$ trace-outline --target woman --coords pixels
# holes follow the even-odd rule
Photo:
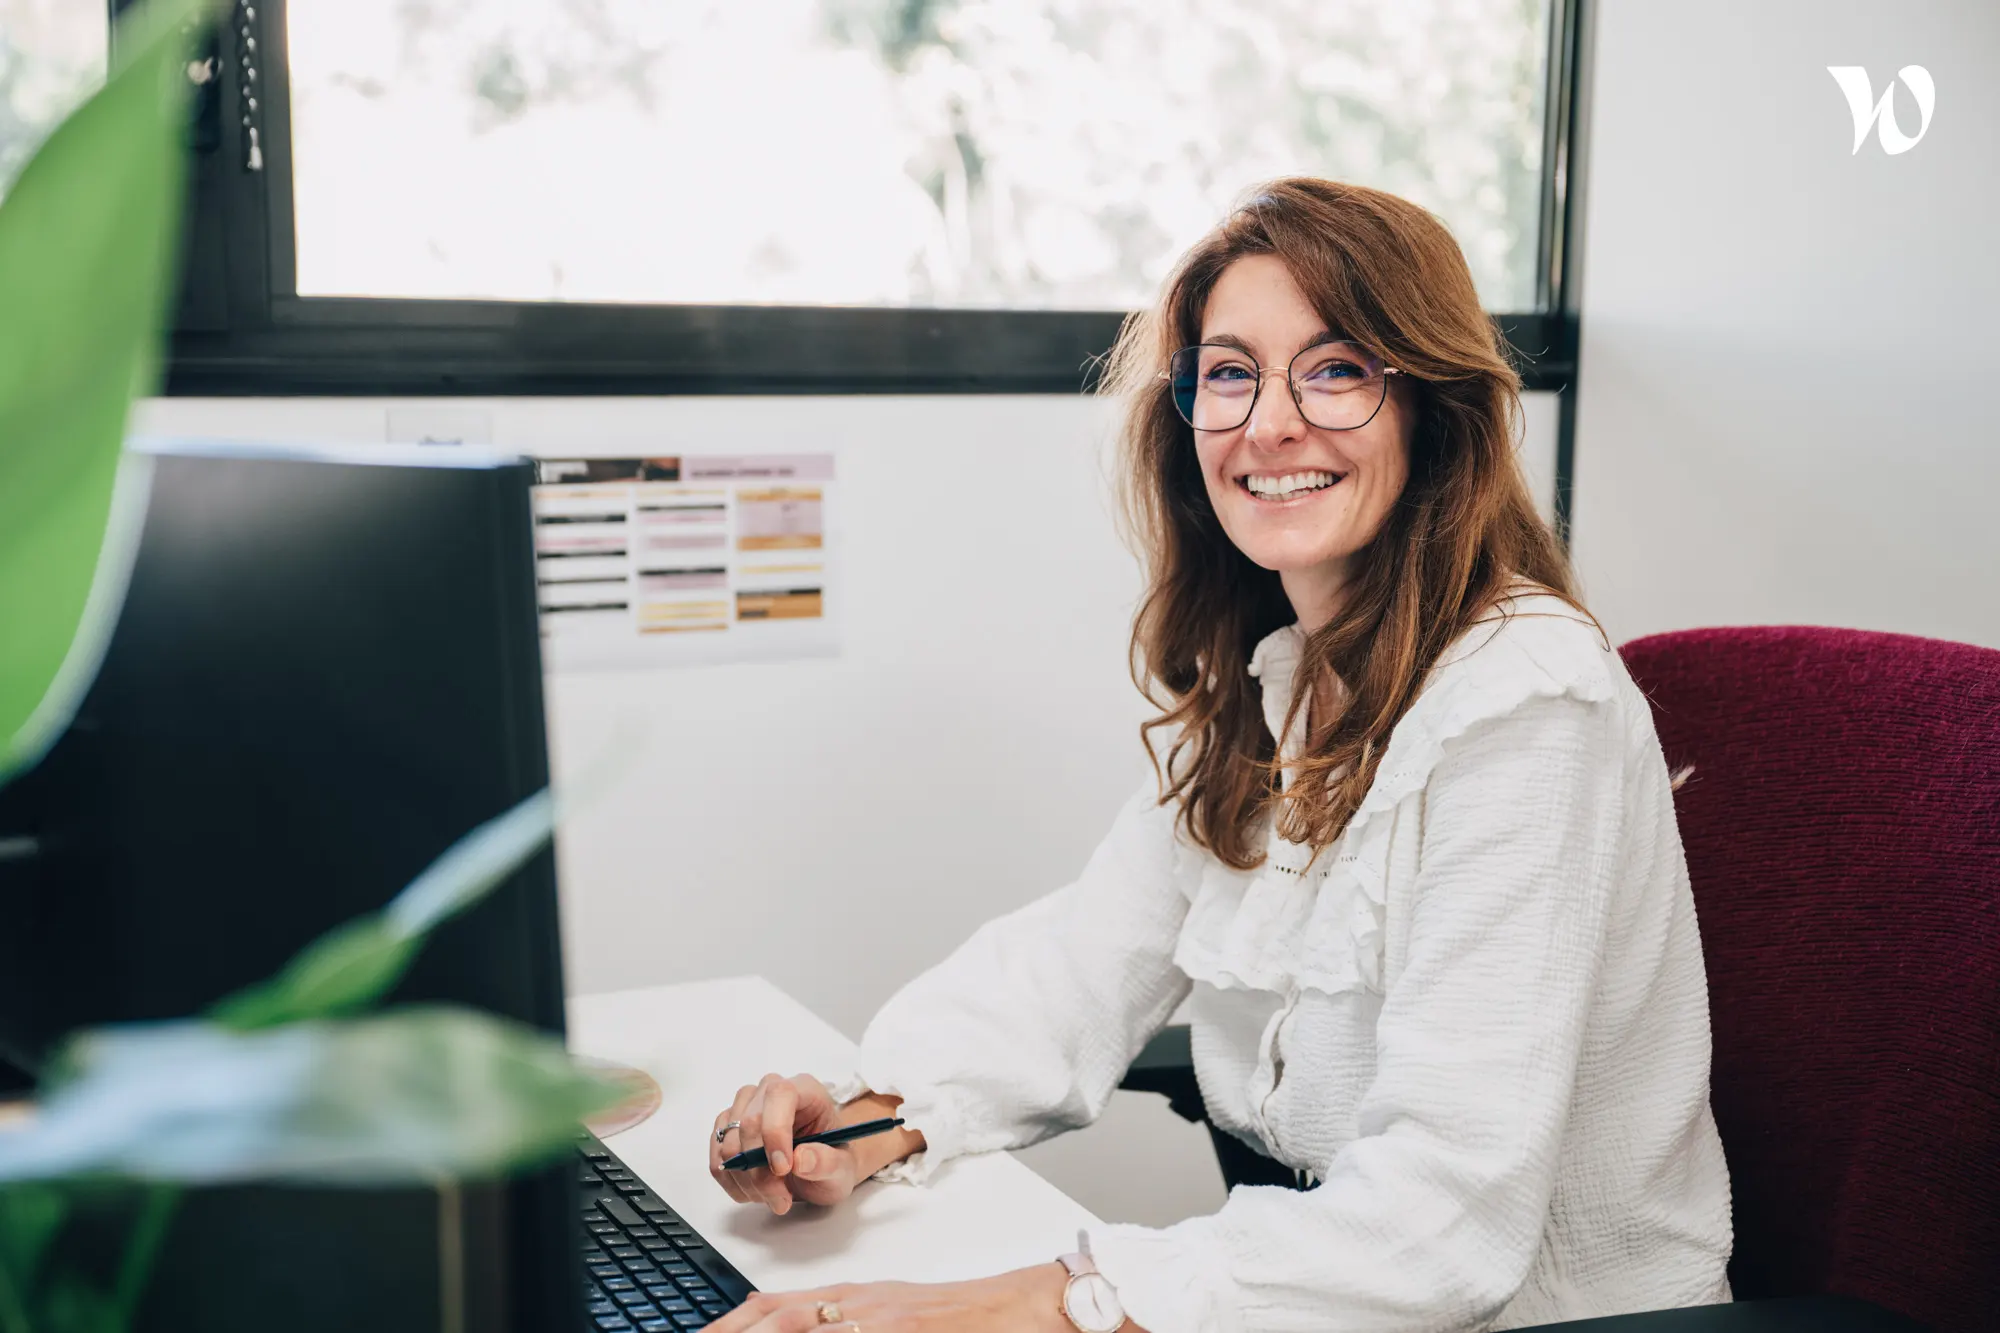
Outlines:
[[[1130,398],[1123,446],[1150,583],[1133,631],[1135,675],[1160,705],[1161,778],[1130,801],[1077,883],[991,924],[891,1000],[866,1032],[855,1076],[830,1088],[810,1077],[763,1079],[718,1116],[709,1160],[725,1190],[775,1210],[836,1203],[870,1175],[920,1182],[949,1157],[1021,1146],[1093,1120],[1146,1040],[1186,1001],[1197,1073],[1211,1118],[1298,1186],[1238,1186],[1218,1213],[1162,1229],[1108,1225],[1076,1256],[993,1278],[940,1286],[881,1284],[756,1299],[714,1327],[772,1333],[838,1322],[867,1332],[1010,1330],[1433,1330],[1509,1327],[1728,1299],[1729,1182],[1707,1098],[1710,1054],[1704,969],[1665,766],[1646,703],[1575,596],[1565,559],[1534,510],[1512,447],[1519,387],[1455,243],[1437,220],[1399,197],[1310,178],[1267,185],[1182,260],[1155,315],[1128,326],[1113,359],[1114,384]],[[895,1113],[907,1129],[840,1148],[792,1145],[795,1135]],[[718,1169],[722,1157],[762,1144],[774,1167],[743,1178]]]

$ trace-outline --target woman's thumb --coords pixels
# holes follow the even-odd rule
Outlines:
[[[838,1165],[835,1152],[822,1146],[809,1145],[796,1148],[793,1175],[804,1180],[822,1180],[835,1174]]]

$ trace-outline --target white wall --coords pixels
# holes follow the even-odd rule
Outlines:
[[[153,400],[137,424],[146,433],[276,441],[379,443],[391,415],[419,409],[486,417],[496,446],[535,454],[624,447],[651,452],[833,450],[837,453],[843,651],[837,659],[635,672],[556,673],[547,686],[557,773],[583,765],[636,725],[647,736],[641,757],[613,789],[573,817],[558,837],[568,980],[573,993],[752,972],[766,974],[852,1036],[895,987],[948,952],[982,922],[1073,878],[1125,797],[1149,774],[1135,729],[1145,713],[1124,666],[1138,568],[1113,534],[1106,448],[1114,419],[1107,403],[1069,397],[385,400]],[[1122,1094],[1099,1127],[1031,1153],[1035,1166],[1103,1215],[1159,1223],[1216,1206],[1221,1185],[1203,1132],[1174,1120],[1157,1098]],[[1540,394],[1529,403],[1524,459],[1545,493],[1552,473],[1554,401]]]
[[[1592,604],[1618,639],[1665,629],[1729,623],[1818,623],[1902,631],[2000,646],[2000,521],[2000,431],[1995,422],[2000,334],[2000,5],[1984,0],[1887,5],[1871,0],[1697,0],[1668,4],[1614,2],[1599,5],[1585,224],[1574,546]],[[1876,93],[1906,63],[1927,67],[1938,98],[1929,132],[1912,151],[1889,157],[1873,135],[1855,155],[1851,113],[1827,65],[1865,65]],[[1905,132],[1918,128],[1916,104],[1899,88],[1895,105]]]

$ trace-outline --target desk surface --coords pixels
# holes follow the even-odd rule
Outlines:
[[[1088,1211],[1006,1153],[968,1157],[946,1165],[924,1188],[867,1182],[846,1205],[832,1209],[799,1208],[785,1218],[731,1201],[709,1177],[702,1147],[716,1117],[741,1085],[772,1071],[836,1076],[849,1070],[855,1045],[762,977],[748,977],[573,997],[567,1002],[571,1049],[642,1068],[660,1084],[663,1104],[649,1120],[608,1140],[612,1149],[761,1290],[785,1290],[865,1280],[937,1281],[982,1276],[1049,1261],[1074,1247],[1077,1229],[1097,1224]]]

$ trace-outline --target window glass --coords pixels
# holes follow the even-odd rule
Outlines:
[[[1533,295],[1549,0],[463,0],[288,0],[298,272],[300,294],[616,301],[1114,309],[1149,303],[1170,262],[1253,181],[1300,171],[1377,185],[1425,203],[1454,227],[1490,308],[1527,310]]]
[[[101,0],[0,0],[0,196],[4,193],[48,133],[103,80],[108,42],[108,6]]]

